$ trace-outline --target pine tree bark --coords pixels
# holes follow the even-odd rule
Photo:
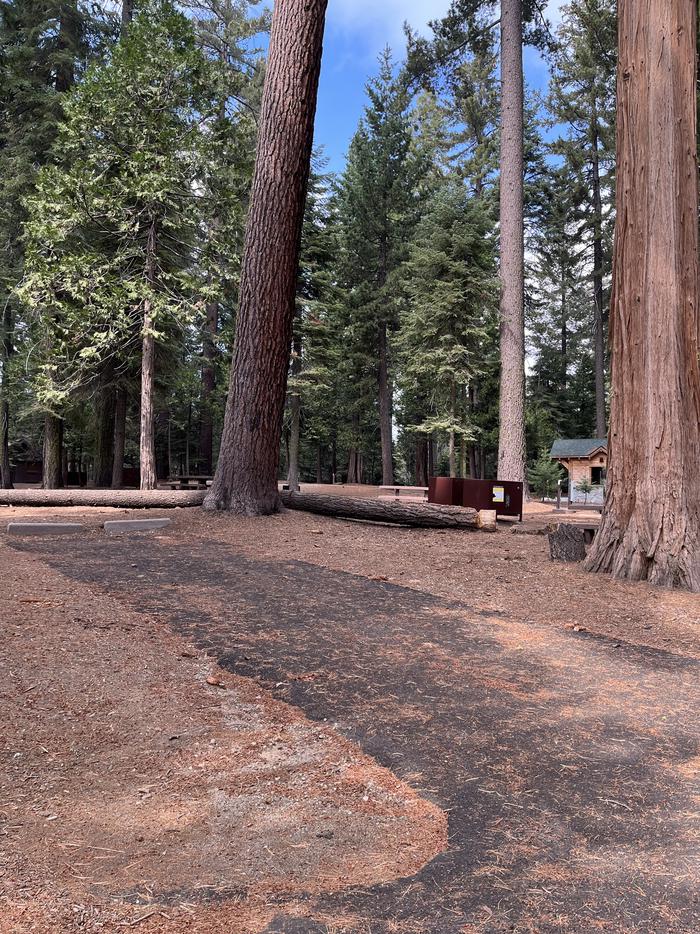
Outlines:
[[[591,111],[592,115],[590,131],[592,158],[592,184],[594,223],[593,254],[594,261],[593,276],[594,306],[594,354],[596,417],[596,438],[606,437],[606,397],[605,374],[605,352],[603,291],[603,219],[599,156],[599,134],[596,102],[594,98]]]
[[[203,355],[202,376],[200,400],[200,425],[198,453],[200,471],[204,474],[211,474],[213,469],[213,411],[212,406],[216,383],[215,374],[216,346],[216,338],[218,331],[218,301],[209,301],[206,306],[206,321],[203,333]]]
[[[13,318],[10,303],[6,302],[2,318],[2,343],[0,347],[0,353],[2,353],[2,371],[0,385],[0,486],[5,489],[13,488],[9,450],[9,438],[10,412],[8,399],[9,381],[8,367],[13,351]]]
[[[276,512],[280,506],[277,482],[280,443],[297,283],[299,250],[309,170],[327,0],[275,0],[260,119],[254,176],[247,222],[234,353],[219,461],[205,508],[254,515]]]
[[[126,389],[118,386],[115,397],[113,459],[111,485],[112,489],[120,489],[123,485],[123,469],[125,452],[127,405],[128,398]]]
[[[49,412],[45,417],[43,449],[43,473],[42,488],[48,490],[63,488],[62,454],[63,442],[63,420]]]
[[[501,120],[500,193],[500,277],[501,281],[500,336],[501,376],[500,381],[498,479],[525,483],[525,380],[524,367],[525,345],[524,310],[524,219],[523,196],[524,181],[523,104],[522,0],[501,0]]]
[[[453,427],[449,432],[449,474],[451,478],[456,478],[457,474],[456,465],[456,457],[455,432]],[[451,423],[454,424],[456,409],[456,387],[454,381],[452,381],[450,392],[450,415]]]
[[[4,489],[13,489],[9,449],[9,404],[5,398],[0,398],[0,486]]]
[[[95,407],[95,452],[94,483],[96,487],[109,487],[111,483],[114,463],[115,398],[115,393],[112,381],[112,371],[106,368],[101,374]]]
[[[620,0],[617,145],[617,206],[610,333],[612,366],[608,485],[602,521],[585,565],[591,570],[609,572],[616,577],[700,591],[700,394],[698,254],[698,199],[696,117],[696,4],[688,0],[670,3],[666,0]]]
[[[140,490],[154,490],[157,486],[154,404],[155,386],[155,339],[153,333],[152,306],[151,300],[147,298],[144,302],[141,372],[140,453]],[[147,250],[146,277],[150,286],[155,285],[155,261],[157,238],[155,221],[152,221],[149,228]]]
[[[428,442],[426,437],[418,437],[415,442],[415,482],[417,486],[428,486]]]
[[[289,490],[293,492],[299,492],[299,458],[301,415],[301,399],[298,388],[294,388],[289,397],[290,419],[290,427],[288,457],[288,482]],[[298,377],[302,369],[302,343],[300,334],[295,334],[293,340],[291,369],[293,377]]]
[[[125,35],[133,18],[134,8],[134,0],[122,0],[121,11],[121,23],[120,32],[122,37]]]
[[[378,339],[379,345],[379,362],[378,379],[380,430],[382,459],[382,485],[390,485],[394,482],[393,477],[393,449],[392,426],[392,391],[389,376],[388,345],[387,327],[386,322],[380,322]]]

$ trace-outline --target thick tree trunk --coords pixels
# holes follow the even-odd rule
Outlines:
[[[44,489],[49,490],[60,489],[63,485],[62,460],[63,420],[52,414],[45,415],[43,450],[43,480],[42,485]]]
[[[134,8],[134,0],[122,0],[121,11],[121,35],[124,36],[133,18]]]
[[[598,148],[599,144],[599,136],[596,104],[594,99],[592,103],[591,137],[592,157],[592,186],[594,217],[594,236],[593,247],[594,257],[593,280],[594,304],[594,356],[596,412],[596,438],[603,438],[606,434],[605,348],[604,329],[603,286],[604,273],[603,266],[603,218]]]
[[[216,338],[218,330],[218,302],[212,301],[207,303],[206,310],[206,320],[203,336],[203,357],[200,405],[199,462],[199,471],[204,474],[211,474],[213,469],[213,409],[212,405],[215,387]]]
[[[145,299],[144,304],[141,372],[140,452],[140,490],[154,490],[157,485],[155,441],[154,397],[155,393],[155,339],[153,335],[153,325],[150,299]],[[154,286],[155,279],[156,225],[152,221],[149,230],[147,250],[146,275],[149,285]]]
[[[290,491],[295,492],[299,490],[299,457],[301,414],[301,399],[298,387],[294,387],[289,396],[290,419],[290,428],[288,450],[288,483]],[[297,332],[293,339],[292,358],[291,369],[293,377],[298,377],[302,369],[302,344],[301,337]]]
[[[126,434],[127,400],[127,392],[125,388],[121,387],[116,389],[115,400],[114,429],[113,463],[111,483],[112,489],[120,489],[123,485],[123,470],[125,450]]]
[[[377,522],[395,523],[424,528],[451,528],[474,529],[483,528],[490,531],[495,529],[495,523],[489,518],[481,518],[477,510],[469,508],[436,505],[421,503],[414,504],[397,500],[381,499],[362,499],[354,497],[325,494],[282,493],[284,507],[342,518],[361,519]]]
[[[451,478],[456,478],[457,474],[456,463],[456,445],[455,430],[451,428],[449,434],[449,474]],[[450,419],[452,424],[454,424],[456,409],[456,387],[453,380],[450,390]]]
[[[608,485],[602,521],[586,563],[589,570],[610,572],[616,577],[700,591],[700,394],[698,254],[698,202],[696,122],[696,4],[689,2],[620,0],[617,144],[617,206],[611,318],[612,383]]]
[[[0,486],[5,489],[12,489],[13,486],[11,474],[11,468],[9,452],[9,406],[6,398],[0,398]]]
[[[115,392],[112,383],[112,374],[109,370],[102,373],[95,404],[95,453],[94,484],[98,487],[110,487],[112,480],[114,457],[115,405]]]
[[[389,376],[388,347],[388,339],[386,322],[382,322],[379,327],[379,368],[378,375],[380,428],[382,461],[382,485],[390,485],[394,482],[393,477],[393,449],[392,426],[392,391]]]
[[[501,0],[501,85],[500,230],[500,273],[501,285],[500,330],[501,379],[500,386],[500,422],[498,468],[498,479],[525,483],[525,382],[524,365],[525,343],[524,314],[524,233],[523,178],[524,171],[523,110],[522,0]]]
[[[247,223],[234,354],[219,461],[214,481],[204,506],[209,510],[226,509],[249,515],[269,514],[280,508],[277,481],[280,443],[297,283],[299,250],[309,170],[327,0],[277,0],[274,9],[259,127],[254,177]]]
[[[568,297],[567,284],[566,257],[562,256],[560,265],[561,287],[560,318],[560,339],[561,361],[561,390],[565,393],[568,385]]]
[[[157,490],[147,491],[125,490],[49,490],[21,489],[19,490],[0,491],[0,505],[49,507],[78,506],[112,507],[129,509],[146,508],[171,508],[201,505],[206,495],[205,491],[177,491]]]
[[[417,486],[428,486],[428,442],[426,437],[418,437],[415,442],[415,482]]]

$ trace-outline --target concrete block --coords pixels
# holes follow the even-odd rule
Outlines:
[[[172,521],[168,518],[152,518],[150,519],[120,520],[109,520],[104,522],[104,529],[109,534],[121,534],[137,532],[144,532],[157,530],[168,526]]]
[[[7,533],[13,535],[57,535],[74,534],[84,529],[84,525],[77,523],[56,523],[34,522],[9,522],[7,528]]]

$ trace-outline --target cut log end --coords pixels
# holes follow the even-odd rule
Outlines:
[[[550,556],[552,560],[574,563],[582,561],[586,558],[585,536],[584,529],[579,526],[567,523],[560,523],[557,528],[549,533]]]

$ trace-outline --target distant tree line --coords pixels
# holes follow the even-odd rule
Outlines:
[[[268,17],[241,0],[128,3],[114,16],[79,0],[7,0],[0,9],[0,298],[1,304],[0,465],[3,486],[10,485],[10,462],[42,459],[45,487],[57,487],[90,471],[95,485],[121,486],[124,466],[139,468],[142,488],[175,473],[211,473],[216,463],[223,421],[262,89]],[[498,77],[499,33],[494,3],[457,0],[426,41],[409,34],[409,59],[396,64],[387,49],[367,87],[367,103],[340,176],[328,175],[322,151],[315,154],[306,204],[281,451],[283,469],[294,489],[301,480],[426,484],[430,474],[494,476],[498,470],[499,416],[503,338],[499,257],[501,98]],[[609,283],[614,190],[616,14],[612,0],[573,0],[555,36],[538,14],[538,5],[522,7],[520,41],[537,43],[552,66],[551,94],[543,101],[526,89],[524,113],[524,309],[527,343],[513,364],[526,375],[524,421],[527,463],[534,464],[556,436],[605,433]]]

